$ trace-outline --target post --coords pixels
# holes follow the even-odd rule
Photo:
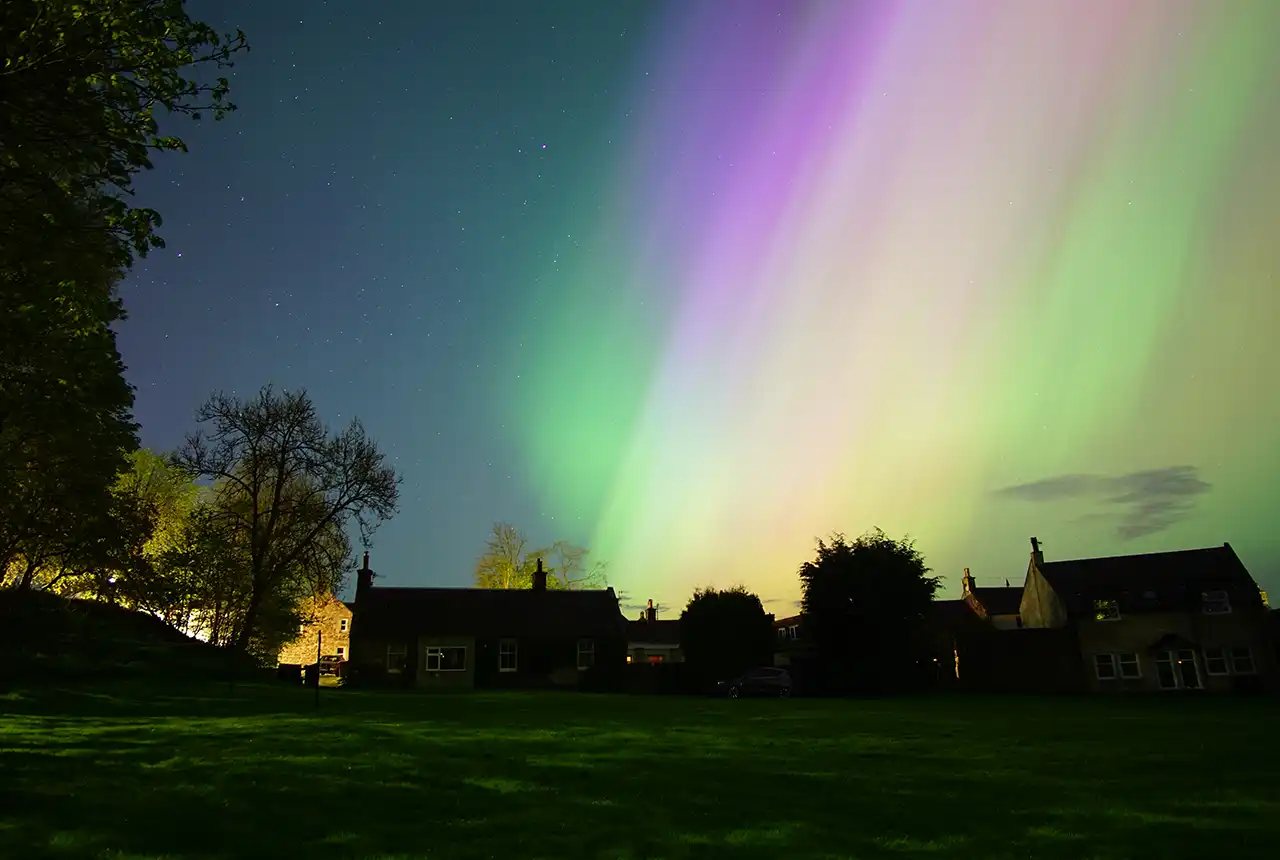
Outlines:
[[[320,699],[320,680],[322,641],[322,630],[317,630],[317,669],[315,675],[315,706],[318,710]]]

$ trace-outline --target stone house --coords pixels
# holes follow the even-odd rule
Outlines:
[[[278,659],[279,664],[311,665],[317,661],[317,635],[323,656],[335,656],[348,661],[350,654],[350,639],[353,614],[351,606],[331,595],[321,600],[313,601],[307,609],[306,617],[310,619],[301,625],[299,637],[281,650]]]
[[[1025,629],[1072,631],[1083,669],[1077,687],[1092,692],[1182,690],[1223,691],[1274,688],[1277,680],[1277,660],[1268,638],[1268,610],[1258,586],[1228,543],[1218,547],[1127,556],[1046,562],[1036,537],[1031,539],[1032,550],[1019,611]],[[1016,648],[1016,630],[1004,644]]]
[[[382,682],[422,688],[502,688],[529,687],[608,688],[621,685],[627,651],[627,628],[613,588],[586,590],[547,590],[546,574],[539,559],[532,589],[513,589],[375,587],[367,553],[358,576],[352,628],[351,660],[360,682]]]
[[[678,620],[657,620],[657,609],[650,599],[647,607],[638,620],[627,621],[628,637],[627,663],[663,663],[684,662],[684,655],[680,645],[680,629]]]

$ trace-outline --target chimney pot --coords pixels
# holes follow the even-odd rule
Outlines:
[[[539,556],[537,560],[533,580],[532,587],[534,591],[542,592],[546,591],[547,585],[547,575],[544,569],[542,560]]]
[[[652,622],[656,620],[656,609],[652,600],[653,599],[649,599],[645,615],[646,621]]]

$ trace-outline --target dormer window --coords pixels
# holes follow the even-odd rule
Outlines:
[[[1204,614],[1227,614],[1232,611],[1228,595],[1226,591],[1220,590],[1215,591],[1207,591],[1202,593],[1202,609]]]
[[[1107,600],[1094,600],[1095,616],[1095,620],[1100,621],[1117,621],[1121,619],[1118,601],[1109,599]]]

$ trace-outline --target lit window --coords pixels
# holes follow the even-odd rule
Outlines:
[[[581,670],[589,669],[594,666],[595,658],[595,651],[593,639],[582,639],[578,641],[577,652],[577,667]]]
[[[344,618],[340,620],[340,632],[347,632],[349,628],[349,619]]]
[[[650,663],[662,663],[665,659],[664,655],[660,654],[652,654],[647,656],[647,661]]]
[[[1226,591],[1219,590],[1217,591],[1208,591],[1202,593],[1202,606],[1204,614],[1227,614],[1232,611],[1228,595]]]
[[[1095,600],[1094,604],[1095,610],[1095,619],[1098,621],[1111,621],[1120,620],[1121,616],[1117,600]]]
[[[517,641],[513,639],[505,639],[500,641],[499,646],[499,672],[513,672],[517,671],[517,664],[518,648]]]
[[[406,665],[407,647],[404,643],[387,645],[387,672],[390,674],[399,674],[403,673]]]
[[[435,646],[426,648],[425,657],[426,670],[435,672],[466,671],[466,648],[462,646],[446,646],[440,647]]]
[[[1251,649],[1247,647],[1233,647],[1235,648],[1226,649],[1231,659],[1231,669],[1233,673],[1239,675],[1254,674],[1255,670],[1254,662],[1252,656]]]
[[[1116,655],[1121,678],[1130,679],[1141,678],[1141,673],[1138,655],[1133,652],[1121,652]]]
[[[1109,653],[1095,654],[1094,660],[1095,662],[1095,670],[1097,678],[1103,680],[1110,680],[1118,677],[1114,656]]]

